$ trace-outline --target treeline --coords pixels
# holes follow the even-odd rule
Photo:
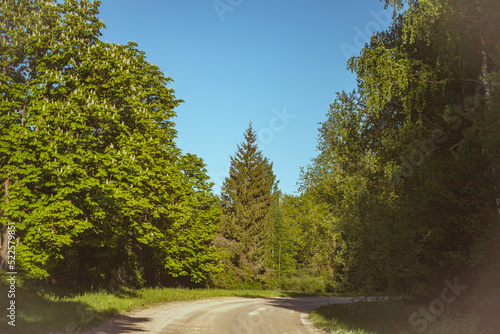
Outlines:
[[[386,31],[376,33],[358,56],[349,60],[347,67],[358,75],[358,86],[354,92],[339,92],[319,130],[318,155],[301,173],[299,195],[281,194],[271,161],[259,150],[251,124],[233,158],[219,197],[214,194],[202,159],[182,152],[175,143],[174,109],[181,103],[169,86],[172,80],[150,63],[134,43],[118,45],[98,40],[104,24],[97,19],[99,1],[0,0],[0,131],[1,223],[0,266],[7,269],[7,223],[15,222],[17,269],[26,278],[53,284],[75,284],[88,287],[102,286],[112,278],[128,275],[135,285],[168,285],[325,290],[339,289],[415,293],[427,292],[432,286],[474,267],[480,260],[476,251],[499,221],[500,117],[499,83],[500,3],[489,1],[385,1],[394,11],[393,25]]]
[[[359,56],[349,59],[348,68],[357,74],[357,89],[352,92],[339,92],[319,130],[318,155],[302,173],[300,180],[301,191],[299,196],[282,195],[275,190],[271,204],[266,200],[271,223],[267,226],[259,218],[260,231],[268,231],[266,247],[261,250],[262,258],[253,261],[245,255],[262,243],[260,235],[248,228],[247,217],[254,217],[260,203],[256,198],[246,201],[261,180],[232,170],[222,190],[223,226],[236,223],[231,231],[241,230],[240,235],[224,230],[222,243],[229,254],[223,284],[245,283],[243,277],[253,277],[252,282],[289,287],[296,276],[308,281],[312,277],[321,278],[323,286],[313,279],[312,287],[417,294],[430,293],[434,287],[441,287],[443,280],[474,272],[474,268],[484,259],[480,249],[498,225],[500,212],[499,174],[500,164],[500,99],[499,89],[500,3],[489,1],[435,1],[386,1],[386,5],[394,10],[394,19],[390,29],[374,34]],[[240,147],[232,166],[252,166],[245,160],[248,144]],[[237,273],[243,278],[235,283]],[[245,241],[247,233],[253,238]]]
[[[6,269],[8,237],[6,223],[15,222],[16,252],[16,270],[27,279],[44,279],[47,283],[72,284],[93,287],[104,284],[116,276],[130,275],[136,284],[159,284],[170,281],[184,283],[204,281],[216,265],[215,251],[208,246],[215,235],[220,212],[202,160],[191,154],[183,154],[175,143],[174,108],[181,102],[169,86],[171,79],[164,76],[159,68],[147,62],[144,52],[139,51],[136,44],[119,45],[98,40],[104,25],[97,17],[100,1],[2,0],[0,4],[0,175],[2,182],[0,207],[2,228],[1,253],[2,268]]]
[[[335,271],[347,287],[360,289],[420,293],[471,268],[480,261],[476,251],[494,226],[498,226],[500,210],[498,173],[500,166],[500,125],[499,82],[500,3],[492,1],[386,1],[387,5],[394,5],[395,15],[392,27],[374,35],[359,56],[349,60],[348,68],[357,74],[358,82],[356,91],[339,93],[320,129],[319,154],[303,175],[302,182],[305,196],[311,196],[314,202],[325,206],[334,230],[330,249]]]

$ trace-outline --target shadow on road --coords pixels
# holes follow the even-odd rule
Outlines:
[[[106,328],[99,327],[101,333],[111,334],[130,333],[145,333],[148,331],[142,330],[140,324],[151,321],[153,319],[146,317],[132,317],[124,315],[117,315],[112,318],[111,325]],[[90,331],[81,333],[84,334],[89,333],[93,333],[91,330]]]
[[[279,298],[272,298],[266,303],[268,306],[277,307],[283,308],[300,312],[309,312],[314,309],[325,305],[340,304],[345,304],[351,302],[352,298],[348,297],[281,297]]]

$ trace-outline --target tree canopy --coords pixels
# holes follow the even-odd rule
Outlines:
[[[230,163],[229,175],[223,183],[220,197],[215,196],[203,160],[192,153],[185,153],[176,145],[175,112],[182,101],[175,96],[171,79],[150,63],[137,44],[104,43],[99,39],[105,24],[98,19],[100,1],[79,0],[0,0],[0,241],[0,267],[6,269],[8,224],[15,224],[18,270],[26,278],[95,287],[116,275],[133,275],[136,285],[190,285],[209,284],[227,288],[250,287],[277,287],[323,291],[332,286],[373,292],[420,293],[453,274],[469,271],[479,262],[476,252],[498,221],[500,213],[499,171],[500,167],[500,37],[500,2],[477,0],[385,0],[394,13],[391,28],[375,33],[359,55],[350,59],[346,67],[357,75],[357,88],[351,92],[338,92],[319,128],[317,156],[301,171],[299,195],[281,194],[272,164],[259,148],[251,122]]]
[[[498,145],[499,111],[493,86],[499,85],[492,79],[498,75],[498,23],[494,17],[500,13],[500,6],[494,2],[437,1],[387,1],[395,10],[395,20],[389,30],[376,33],[358,56],[349,59],[348,68],[357,74],[358,82],[356,92],[340,92],[320,128],[319,154],[302,174],[302,188],[313,195],[318,204],[323,203],[332,217],[332,229],[345,243],[346,250],[338,261],[344,282],[353,287],[375,290],[422,292],[425,286],[452,272],[459,272],[470,266],[474,248],[487,234],[498,219],[495,201],[498,197]]]
[[[97,17],[100,2],[68,0],[61,2],[54,1],[2,0],[0,11],[0,80],[1,94],[0,117],[0,172],[2,183],[1,223],[16,222],[18,243],[18,260],[30,278],[55,277],[89,282],[98,281],[111,274],[111,268],[133,273],[140,279],[154,284],[160,278],[181,276],[195,282],[201,281],[215,262],[209,243],[215,234],[218,212],[203,162],[193,154],[183,154],[175,143],[174,109],[181,103],[169,86],[172,80],[164,76],[159,68],[147,62],[145,53],[133,42],[123,46],[98,40],[104,25]]]

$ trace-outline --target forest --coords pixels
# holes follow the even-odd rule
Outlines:
[[[98,17],[100,1],[74,0],[0,0],[0,269],[13,272],[9,265],[9,245],[15,245],[16,272],[28,286],[80,286],[99,290],[113,277],[127,277],[134,287],[165,286],[368,292],[425,295],[442,286],[443,280],[459,276],[469,280],[486,259],[481,251],[498,230],[500,211],[500,19],[500,2],[477,0],[384,0],[394,15],[389,29],[375,33],[359,55],[348,60],[347,68],[358,76],[356,90],[338,92],[318,129],[317,156],[301,171],[298,194],[282,194],[271,162],[258,147],[257,136],[250,122],[234,152],[220,195],[215,193],[202,157],[184,151],[176,144],[175,109],[184,101],[176,97],[171,78],[146,60],[146,55],[134,41],[124,45],[99,40],[104,24]]]

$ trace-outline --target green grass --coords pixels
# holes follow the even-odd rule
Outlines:
[[[134,289],[124,288],[112,293],[106,291],[96,292],[80,292],[62,288],[55,288],[35,293],[17,289],[16,294],[16,328],[8,326],[6,314],[7,301],[7,287],[0,284],[0,311],[0,326],[0,333],[18,334],[41,333],[78,333],[78,331],[97,324],[116,314],[167,302],[195,300],[218,297],[244,297],[248,298],[325,295],[321,293],[292,292],[273,290],[240,290],[152,288]],[[417,333],[420,328],[410,325],[409,316],[426,305],[410,305],[400,300],[391,301],[361,302],[342,305],[338,304],[320,308],[311,312],[311,319],[315,325],[335,334],[396,334]],[[476,333],[476,321],[472,316],[459,314],[453,316],[448,312],[437,317],[435,321],[426,323],[425,334],[467,334]],[[416,318],[422,325],[422,315]]]
[[[28,292],[17,288],[16,295],[16,328],[8,326],[6,317],[7,297],[7,289],[4,285],[0,285],[0,310],[5,310],[0,312],[0,334],[6,331],[10,334],[45,333],[50,332],[77,333],[79,329],[83,329],[96,324],[118,313],[130,311],[134,309],[150,307],[156,304],[167,302],[193,300],[220,297],[245,297],[249,298],[262,297],[303,296],[320,295],[319,293],[306,293],[271,290],[230,290],[208,289],[175,289],[161,288],[125,289],[111,293],[105,291],[99,292],[72,292],[66,289],[53,289],[36,293]]]
[[[425,316],[420,313],[421,308],[426,309],[425,305],[408,304],[400,300],[368,302],[361,301],[351,304],[325,306],[315,310],[311,314],[311,321],[317,326],[326,330],[332,334],[414,334],[418,333],[435,334],[466,334],[479,333],[477,329],[477,319],[472,315],[449,311],[434,317],[428,314],[430,320],[426,320]],[[413,314],[413,324],[409,319]]]
[[[406,305],[401,301],[386,301],[366,302],[361,301],[351,304],[338,304],[322,307],[311,312],[311,321],[317,326],[336,334],[386,334],[401,333],[405,328],[405,324],[410,313]]]

